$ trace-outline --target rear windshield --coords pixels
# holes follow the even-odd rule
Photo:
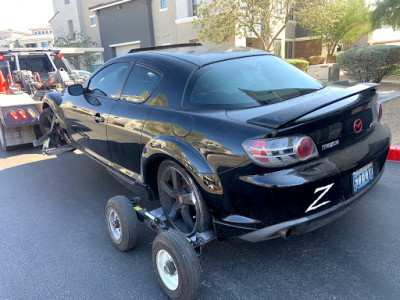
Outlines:
[[[195,108],[220,108],[224,109],[237,108],[244,108],[267,105],[283,101],[319,90],[324,87],[321,83],[317,81],[278,57],[270,55],[262,55],[242,58],[215,63],[204,67],[198,70],[194,75],[188,85],[184,99],[184,106]]]
[[[54,69],[50,61],[46,55],[44,54],[37,54],[33,55],[19,55],[18,60],[19,60],[20,70],[29,70],[33,72],[31,73],[37,72],[41,75],[45,73],[54,71]]]

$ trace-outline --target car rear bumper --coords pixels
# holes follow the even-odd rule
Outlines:
[[[349,208],[353,205],[378,182],[383,173],[383,170],[377,178],[362,190],[350,198],[328,209],[315,214],[267,227],[247,233],[238,237],[244,240],[251,242],[257,242],[277,237],[286,233],[290,232],[294,234],[303,234],[321,227],[335,220],[347,212]]]
[[[346,212],[348,208],[359,199],[378,182],[382,174],[389,148],[390,132],[385,126],[381,126],[376,134],[372,134],[364,140],[346,149],[309,163],[288,169],[252,176],[243,176],[233,185],[234,189],[229,198],[234,208],[232,212],[214,220],[214,226],[217,234],[217,238],[221,241],[236,237],[255,242],[264,240],[278,236],[285,236],[290,233],[299,234],[318,228],[330,222]],[[373,165],[373,180],[359,190],[353,187],[354,174],[368,165]]]
[[[252,225],[244,226],[236,226],[220,220],[214,220],[214,226],[216,230],[218,240],[223,241],[233,237],[238,237],[241,239],[251,242],[258,242],[282,236],[288,237],[291,234],[300,235],[319,228],[335,220],[347,212],[349,208],[360,200],[379,180],[383,173],[383,169],[382,171],[375,180],[369,184],[363,189],[348,199],[317,213],[265,227],[260,229],[252,228]]]

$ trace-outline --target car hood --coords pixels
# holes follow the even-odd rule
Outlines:
[[[263,126],[275,129],[285,127],[285,125],[294,121],[312,112],[339,101],[357,94],[376,88],[377,84],[369,83],[364,83],[349,87],[344,87],[331,85],[312,93],[301,96],[288,100],[282,102],[264,106],[245,109],[229,110],[226,113],[228,117],[234,120],[250,123],[251,124]]]

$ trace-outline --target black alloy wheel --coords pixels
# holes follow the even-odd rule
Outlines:
[[[161,204],[164,212],[167,218],[173,226],[187,236],[191,236],[197,232],[201,232],[206,230],[210,227],[211,219],[209,211],[196,185],[186,171],[173,161],[168,160],[161,163],[158,173],[158,188]]]

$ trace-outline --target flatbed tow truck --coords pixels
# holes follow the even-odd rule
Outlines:
[[[32,50],[24,49],[16,50],[0,50],[0,143],[3,150],[7,151],[18,145],[31,144],[37,137],[41,136],[39,124],[39,116],[41,108],[41,100],[46,93],[54,91],[61,91],[73,84],[77,83],[77,80],[73,77],[71,68],[59,50]]]

